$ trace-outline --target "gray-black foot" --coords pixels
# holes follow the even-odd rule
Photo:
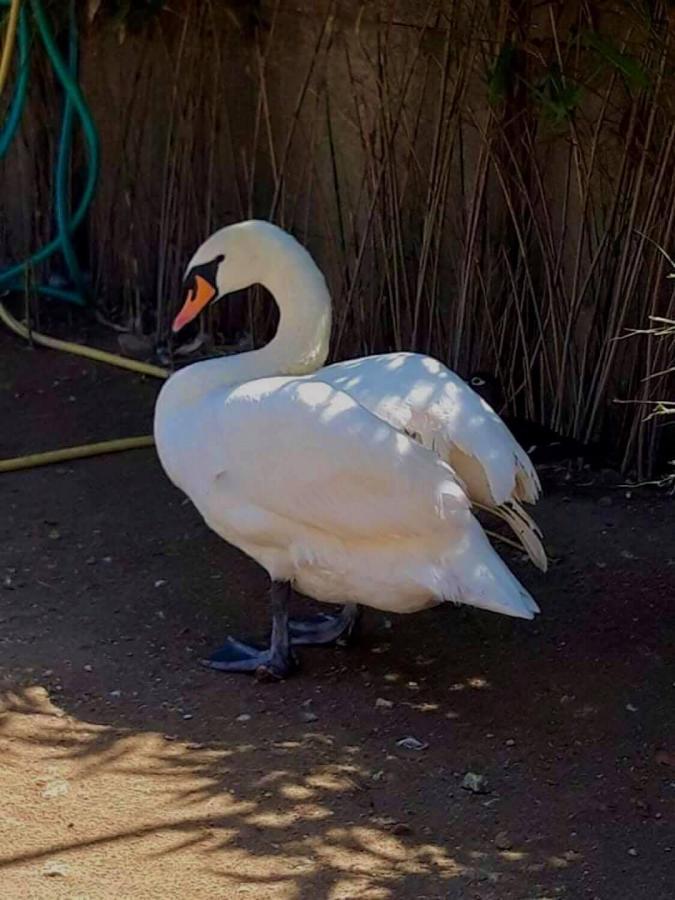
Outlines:
[[[271,582],[270,603],[272,615],[272,630],[269,647],[261,648],[228,637],[224,645],[202,663],[209,668],[229,672],[254,672],[260,679],[279,680],[288,677],[297,666],[297,662],[292,652],[287,611],[291,590],[289,582]]]
[[[346,643],[355,636],[360,618],[359,607],[355,604],[346,604],[338,614],[321,614],[295,619],[289,619],[288,628],[291,644],[295,646],[324,645],[338,641]]]
[[[216,670],[228,672],[236,672],[255,673],[259,676],[267,676],[272,679],[279,680],[286,678],[297,668],[297,661],[291,652],[287,653],[280,652],[271,646],[266,648],[261,648],[239,641],[232,637],[228,637],[224,645],[207,658],[201,661],[204,666]]]

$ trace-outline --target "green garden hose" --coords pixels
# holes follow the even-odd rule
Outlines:
[[[58,251],[63,253],[71,277],[78,290],[70,291],[48,285],[36,285],[36,289],[42,293],[80,304],[84,304],[83,281],[70,238],[73,232],[82,222],[93,197],[99,172],[99,141],[96,128],[75,76],[77,57],[77,33],[74,1],[70,2],[69,60],[65,61],[57,47],[51,27],[40,0],[27,0],[47,54],[65,93],[64,113],[57,158],[55,192],[55,209],[59,233],[57,237],[36,251],[27,259],[0,272],[0,288],[23,290],[25,273]],[[82,196],[74,213],[70,217],[67,199],[67,188],[72,127],[72,118],[74,111],[78,115],[83,131],[87,153],[87,176]],[[10,114],[0,139],[0,150],[6,150],[15,131],[24,105],[28,72],[28,55],[25,19],[22,8],[19,18],[19,75]],[[16,0],[12,0],[11,11],[18,7]],[[0,0],[0,5],[9,5],[10,0]],[[7,32],[6,43],[14,36]]]
[[[64,89],[65,99],[56,165],[55,188],[55,203],[58,237],[34,253],[26,260],[0,273],[0,288],[17,288],[17,279],[25,276],[28,270],[60,250],[63,255],[76,291],[70,291],[48,285],[37,285],[36,289],[45,294],[76,303],[84,303],[84,281],[70,236],[82,221],[93,196],[99,169],[99,147],[96,129],[77,82],[77,32],[74,0],[69,3],[69,48],[67,65],[63,60],[57,48],[40,0],[30,0],[34,18],[51,62]],[[30,43],[25,8],[18,0],[0,0],[0,6],[9,6],[8,26],[0,59],[0,95],[6,83],[18,28],[18,69],[14,91],[5,123],[0,131],[0,159],[5,155],[17,130],[25,106],[30,68]],[[59,340],[30,330],[15,319],[0,302],[0,319],[15,333],[38,344],[162,379],[167,378],[170,372],[162,368],[85,346]],[[102,454],[152,446],[154,441],[151,435],[91,444],[0,460],[0,473],[15,471]],[[83,127],[88,156],[87,179],[84,192],[74,216],[70,216],[68,184],[72,138],[73,117],[77,111]]]

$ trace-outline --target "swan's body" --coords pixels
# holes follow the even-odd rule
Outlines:
[[[496,509],[513,524],[534,558],[542,564],[537,530],[518,502],[536,500],[540,484],[528,459],[493,410],[460,379],[435,360],[414,354],[387,354],[324,367],[330,331],[330,300],[324,279],[306,251],[294,239],[269,223],[249,222],[223,229],[202,245],[189,267],[196,283],[177,321],[178,327],[195,316],[208,300],[256,282],[264,284],[279,302],[281,317],[276,339],[259,351],[194,364],[172,376],[162,389],[156,408],[155,433],[160,460],[172,481],[191,498],[211,529],[261,563],[275,583],[290,584],[317,600],[334,603],[358,603],[394,612],[413,612],[444,601],[458,602],[530,619],[538,607],[493,550],[471,510],[471,501]]]

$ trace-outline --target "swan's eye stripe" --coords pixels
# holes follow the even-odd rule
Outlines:
[[[190,269],[185,278],[184,283],[186,287],[192,287],[195,283],[196,276],[199,275],[210,284],[215,287],[217,280],[217,270],[225,258],[225,254],[221,254],[212,260],[194,267]]]

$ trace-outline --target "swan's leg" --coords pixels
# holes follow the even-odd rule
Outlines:
[[[251,672],[276,679],[281,679],[289,675],[297,665],[292,654],[289,631],[288,604],[292,586],[287,582],[271,582],[270,601],[272,616],[272,630],[269,648],[261,649],[241,642],[231,637],[227,637],[226,643],[202,663],[207,667],[222,671],[237,672]]]
[[[346,642],[354,635],[360,618],[360,611],[358,605],[349,603],[345,605],[337,615],[322,614],[296,619],[290,619],[288,623],[289,632],[292,645],[318,645],[331,643],[342,637]]]

